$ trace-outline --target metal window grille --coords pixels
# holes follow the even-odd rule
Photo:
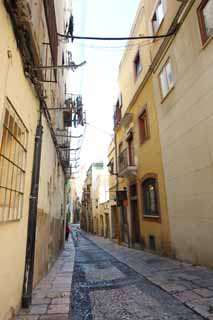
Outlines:
[[[11,103],[6,98],[3,118],[3,122],[0,128],[0,222],[7,222],[21,219],[22,213],[24,190],[24,186],[26,162],[28,135],[28,131],[20,118],[14,109]]]

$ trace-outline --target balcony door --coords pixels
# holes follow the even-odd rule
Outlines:
[[[130,132],[129,132],[127,137],[128,153],[128,161],[129,166],[134,166],[135,162],[134,164],[134,148],[133,133],[131,129]]]

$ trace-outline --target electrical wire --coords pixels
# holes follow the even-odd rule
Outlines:
[[[106,37],[88,36],[81,36],[69,35],[58,33],[56,34],[61,37],[66,38],[74,40],[74,39],[87,40],[107,41],[127,41],[145,39],[157,39],[169,37],[173,36],[176,32],[176,28],[170,32],[166,34],[156,35],[150,35],[127,37]]]

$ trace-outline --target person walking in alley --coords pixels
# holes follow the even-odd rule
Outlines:
[[[68,224],[66,226],[66,233],[65,238],[67,242],[69,238],[70,228]]]

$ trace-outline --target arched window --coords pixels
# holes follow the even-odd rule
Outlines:
[[[151,177],[152,178],[147,178],[147,179],[143,181],[142,186],[143,202],[144,212],[144,216],[151,217],[159,217],[160,213],[159,214],[158,196],[157,187],[157,183],[156,179]]]

